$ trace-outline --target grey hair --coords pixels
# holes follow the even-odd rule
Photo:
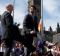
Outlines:
[[[6,7],[7,8],[10,6],[14,7],[13,6],[12,4],[7,4]]]

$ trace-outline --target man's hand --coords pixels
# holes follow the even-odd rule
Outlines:
[[[35,31],[30,31],[30,34],[35,34]]]
[[[19,27],[21,25],[19,23],[15,23],[15,25]]]

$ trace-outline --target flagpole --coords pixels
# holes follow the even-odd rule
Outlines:
[[[13,8],[14,6],[13,11],[13,18],[14,20],[14,16],[15,4],[15,0],[13,0]]]
[[[44,35],[43,28],[43,0],[41,0],[41,13],[42,25],[41,32],[42,38],[42,42],[43,40]]]

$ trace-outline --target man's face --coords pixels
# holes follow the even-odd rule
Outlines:
[[[30,13],[35,13],[35,10],[32,6],[30,9]]]
[[[13,10],[13,6],[10,6],[10,10],[12,13]]]
[[[11,5],[9,7],[8,5],[8,10],[11,14],[13,10],[13,6]]]

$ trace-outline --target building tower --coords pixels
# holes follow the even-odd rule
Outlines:
[[[29,9],[31,5],[35,5],[37,9],[36,14],[38,18],[38,23],[41,18],[41,0],[28,0],[28,11],[29,13]]]

